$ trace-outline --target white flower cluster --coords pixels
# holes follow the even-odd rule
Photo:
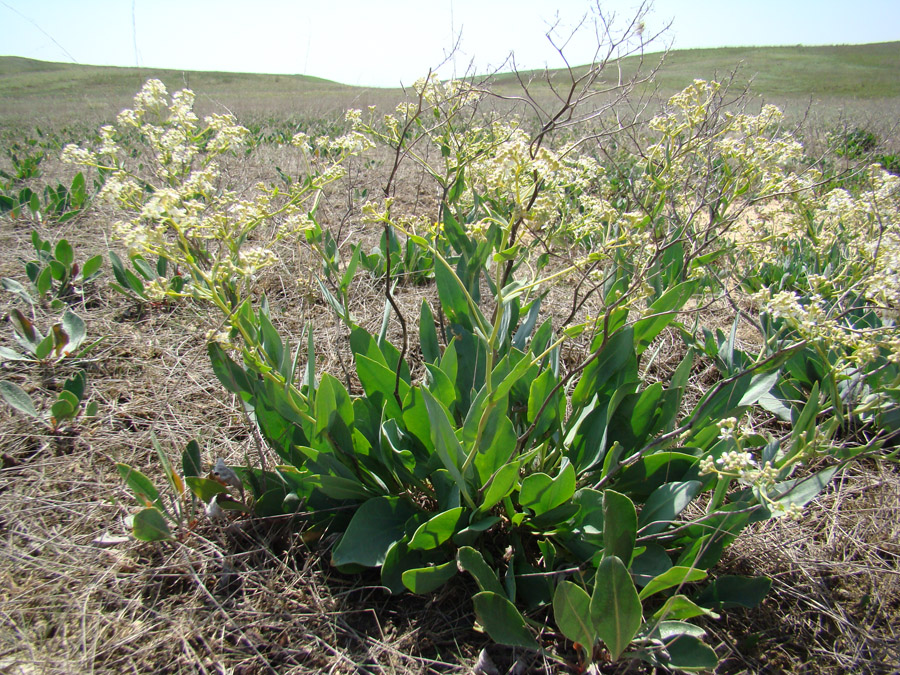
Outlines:
[[[278,262],[269,244],[252,243],[252,233],[264,225],[270,226],[270,241],[309,229],[308,203],[323,187],[344,175],[340,164],[349,156],[367,149],[371,142],[357,130],[335,139],[323,138],[318,144],[325,156],[315,165],[305,156],[307,166],[312,166],[307,180],[297,181],[287,193],[259,183],[246,199],[224,186],[220,161],[222,154],[240,148],[249,133],[230,115],[215,114],[205,117],[202,126],[193,110],[195,95],[189,90],[178,91],[168,100],[166,88],[159,80],[149,80],[134,99],[134,107],[119,114],[116,125],[100,129],[101,147],[97,152],[68,145],[62,159],[109,172],[100,196],[126,214],[126,218],[114,225],[114,233],[132,253],[162,257],[188,272],[186,290],[223,308],[228,304],[223,299],[264,269]],[[123,138],[134,138],[134,134],[151,152],[151,161],[134,158],[133,150],[120,147]],[[159,299],[170,291],[161,279],[147,284],[148,297]],[[294,145],[309,153],[309,139],[298,133]],[[228,293],[219,296],[219,287],[229,288]],[[142,161],[149,165],[150,175],[141,167]]]

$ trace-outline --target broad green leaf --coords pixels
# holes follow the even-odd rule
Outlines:
[[[78,371],[64,382],[64,389],[72,394],[75,398],[75,404],[77,405],[84,397],[86,382],[84,371]]]
[[[604,530],[603,534],[604,544],[604,557],[616,557],[626,566],[630,564],[633,553],[637,530],[637,514],[633,502],[626,496],[612,490],[605,490],[604,495]]]
[[[591,362],[585,369],[572,394],[571,401],[574,410],[580,410],[588,403],[601,386],[634,360],[634,351],[633,332],[632,328],[626,328],[609,337],[596,359]]]
[[[151,481],[143,474],[139,471],[123,463],[117,463],[116,465],[120,475],[126,484],[132,491],[138,500],[146,506],[159,502],[159,493]]]
[[[436,515],[421,525],[414,533],[408,545],[409,550],[428,550],[436,548],[450,539],[460,527],[463,521],[464,515],[464,507],[457,507]]]
[[[72,405],[71,401],[64,399],[59,399],[52,404],[50,410],[51,418],[57,424],[65,420],[72,419],[75,415],[77,407]]]
[[[57,261],[58,261],[67,268],[71,268],[74,261],[74,252],[72,247],[66,239],[62,239],[57,244],[54,251],[54,255]]]
[[[641,354],[664,328],[676,318],[678,312],[693,294],[697,284],[696,279],[682,283],[668,290],[646,310],[647,317],[636,322],[634,326],[634,341],[636,353]]]
[[[29,357],[14,351],[5,347],[0,346],[0,362],[7,361],[30,361],[33,360]]]
[[[501,467],[496,473],[493,478],[487,485],[484,491],[482,501],[479,507],[479,512],[486,512],[499,502],[502,499],[510,494],[517,484],[519,471],[519,466],[518,462],[512,462]]]
[[[669,451],[659,452],[646,456],[620,472],[614,483],[616,490],[620,492],[629,494],[634,500],[645,501],[653,491],[663,484],[681,480],[689,468],[698,462],[698,456],[688,454],[689,448],[682,451]]]
[[[81,274],[82,280],[85,281],[89,280],[97,274],[102,266],[103,260],[102,255],[97,255],[86,260],[83,266]]]
[[[539,410],[544,409],[533,433],[533,438],[539,438],[563,417],[565,408],[561,390],[557,390],[552,396],[550,402],[545,405],[551,393],[559,381],[554,375],[551,369],[545,369],[530,385],[528,402],[527,419],[530,423],[535,423]]]
[[[148,507],[135,514],[132,520],[132,527],[134,536],[139,540],[151,542],[154,541],[169,540],[173,538],[171,531],[166,521],[161,512],[157,509],[152,507]]]
[[[407,537],[404,536],[392,544],[388,550],[381,568],[381,583],[394,594],[401,594],[408,590],[403,583],[402,575],[405,571],[422,567],[427,564],[428,560],[425,553],[421,551],[409,551],[407,547]]]
[[[186,477],[195,476],[200,476],[202,473],[202,466],[201,455],[199,445],[196,440],[190,440],[182,454],[182,469],[183,473]]]
[[[642,624],[642,607],[637,591],[624,563],[616,555],[603,558],[596,572],[590,604],[590,615],[596,635],[606,644],[613,661],[617,660],[631,642]]]
[[[427,409],[429,419],[431,423],[430,433],[432,442],[439,457],[444,466],[449,472],[463,494],[468,494],[468,489],[460,470],[465,461],[466,457],[454,433],[448,411],[427,389],[422,389],[422,393]]]
[[[455,559],[443,564],[432,566],[407,570],[402,573],[402,582],[412,593],[421,594],[430,593],[444,584],[457,574],[457,567]]]
[[[655,612],[651,620],[653,622],[658,622],[664,620],[668,620],[672,621],[676,620],[681,621],[699,616],[708,616],[715,619],[719,619],[719,615],[712,611],[699,606],[685,596],[678,594],[667,599],[661,608]]]
[[[748,577],[727,575],[718,578],[703,590],[695,599],[698,605],[715,609],[724,609],[736,607],[752,608],[758,605],[768,593],[771,587],[772,581],[766,577]]]
[[[14,383],[7,381],[0,381],[0,396],[12,407],[34,418],[39,418],[39,415],[31,398],[24,390]]]
[[[576,485],[576,480],[574,467],[571,463],[567,463],[555,479],[543,473],[530,474],[522,482],[519,497],[519,502],[522,507],[532,509],[536,516],[540,515],[566,503],[573,497]]]
[[[209,503],[215,495],[228,493],[228,489],[223,485],[214,480],[194,475],[185,475],[185,481],[186,485],[196,497],[205,503]]]
[[[377,567],[383,563],[387,552],[391,545],[403,536],[406,522],[415,514],[415,510],[406,500],[396,497],[374,497],[363,503],[356,511],[342,537],[332,552],[332,563],[337,566],[357,564],[369,567]]]
[[[485,561],[481,553],[477,550],[468,546],[461,546],[457,552],[457,561],[460,567],[465,571],[471,574],[482,591],[487,591],[501,595],[505,595],[503,588],[495,572]]]
[[[458,546],[464,546],[473,544],[478,538],[482,534],[496,524],[501,520],[499,516],[489,516],[469,525],[453,535],[453,542]]]
[[[361,354],[357,354],[355,358],[357,366],[357,374],[368,397],[373,398],[380,396],[386,417],[392,419],[399,419],[402,415],[402,411],[394,395],[395,387],[397,383],[396,373],[380,363]],[[399,381],[399,388],[398,392],[401,400],[405,399],[410,387],[401,377]]]
[[[641,511],[638,523],[642,536],[662,532],[687,506],[701,490],[703,484],[699,481],[685,481],[687,482],[669,483],[665,484],[656,489],[646,501]]]
[[[687,583],[699,581],[706,578],[707,574],[706,571],[688,567],[675,566],[654,578],[648,583],[644,587],[639,594],[639,598],[642,600],[664,590]]]
[[[319,434],[332,428],[335,419],[340,419],[348,429],[352,426],[354,417],[351,398],[340,381],[327,373],[322,375],[317,389],[315,405],[315,432]]]
[[[478,621],[493,640],[500,644],[534,650],[539,650],[539,645],[526,625],[524,618],[518,610],[504,595],[484,590],[473,597],[474,608]]]
[[[51,329],[50,335],[49,334],[37,344],[34,350],[34,356],[39,360],[43,361],[48,357],[54,349],[57,342],[56,329],[61,330],[58,324]]]
[[[682,621],[662,621],[657,623],[656,630],[651,634],[662,640],[667,640],[679,635],[689,635],[700,638],[706,635],[706,631],[699,626]]]
[[[365,500],[374,496],[358,479],[339,476],[327,475],[322,474],[310,478],[310,484],[324,494],[333,499],[340,500]]]
[[[420,337],[420,347],[422,351],[423,358],[426,364],[436,364],[440,358],[440,352],[433,314],[426,300],[423,299],[420,311],[419,333]]]
[[[715,669],[719,663],[718,657],[714,651],[697,637],[689,634],[683,634],[665,642],[668,659],[664,662],[668,667],[679,671],[692,672],[711,671]]]
[[[642,587],[647,585],[650,581],[664,573],[673,566],[671,559],[663,546],[655,542],[648,542],[641,553],[635,556],[630,567],[630,571],[637,586]]]
[[[68,350],[72,351],[82,344],[86,336],[85,322],[79,316],[70,310],[66,310],[61,320],[62,326],[68,335]]]
[[[579,586],[569,581],[561,581],[557,587],[553,600],[553,609],[555,622],[562,633],[571,641],[580,645],[589,663],[596,637],[591,617],[590,607],[591,599],[587,592]]]
[[[831,482],[834,476],[843,466],[836,465],[822,470],[807,478],[788,481],[774,485],[773,492],[779,496],[772,495],[776,502],[787,506],[793,503],[800,507],[804,506],[817,497]]]
[[[48,294],[52,287],[53,279],[53,270],[51,266],[47,266],[42,269],[35,282],[35,287],[38,293],[38,295],[42,297]]]

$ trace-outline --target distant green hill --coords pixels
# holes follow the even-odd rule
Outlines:
[[[811,98],[824,97],[886,98],[900,96],[900,41],[874,44],[827,46],[733,47],[709,49],[674,50],[666,54],[653,82],[662,93],[675,93],[697,79],[723,79],[736,71],[735,84],[751,83],[753,92],[762,96]],[[647,71],[658,65],[664,54],[653,53],[642,56],[632,56],[622,59],[619,63],[623,77],[628,78],[639,68]],[[515,86],[518,78],[511,74],[501,74],[495,79],[500,86]],[[559,81],[567,75],[561,71],[551,71],[552,80]],[[530,71],[527,75],[537,79],[544,75],[543,71]],[[585,72],[583,66],[575,72]]]
[[[125,68],[44,62],[12,56],[0,57],[0,125],[16,125],[80,120],[91,123],[110,118],[129,103],[134,94],[148,77],[158,77],[172,90],[189,86],[197,92],[199,111],[227,108],[239,114],[283,116],[293,114],[328,116],[348,107],[360,107],[371,104],[389,105],[400,96],[399,90],[353,87],[310,76],[164,70],[151,68]],[[742,85],[752,80],[752,92],[775,101],[828,100],[881,101],[900,97],[900,41],[879,44],[805,47],[750,47],[680,50],[668,53],[652,84],[665,96],[682,88],[696,78],[724,78],[737,69],[736,82]],[[658,64],[661,54],[647,54],[642,63],[637,56],[624,59],[618,64],[626,77],[640,67],[646,70]],[[514,76],[502,73],[493,80],[502,91],[517,85]],[[564,73],[555,70],[550,77],[558,82]],[[535,78],[541,73],[527,73]]]

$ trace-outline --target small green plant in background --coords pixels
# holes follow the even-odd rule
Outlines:
[[[46,148],[43,148],[39,138],[28,137],[23,139],[19,138],[5,148],[5,153],[12,166],[12,173],[0,170],[0,177],[8,181],[8,185],[19,183],[41,176],[40,165],[46,157]],[[40,135],[40,129],[36,132]]]
[[[82,265],[76,262],[73,247],[66,239],[61,239],[53,246],[49,240],[43,240],[36,230],[31,232],[31,242],[34,250],[35,258],[25,263],[25,271],[29,283],[27,287],[11,278],[3,278],[0,282],[3,288],[15,294],[30,305],[50,304],[51,308],[56,309],[62,308],[64,304],[82,296],[84,286],[100,276],[103,260],[100,254],[86,260]]]
[[[187,531],[196,526],[201,517],[208,517],[217,522],[225,516],[225,512],[248,512],[248,508],[242,501],[242,488],[235,494],[235,480],[225,481],[217,473],[221,471],[230,479],[233,473],[220,458],[207,478],[203,476],[200,446],[196,441],[190,441],[181,455],[181,473],[175,469],[158,440],[153,436],[152,441],[171,494],[162,494],[144,474],[124,463],[117,463],[117,469],[122,479],[132,492],[141,509],[128,518],[128,525],[136,538],[145,541],[159,541],[176,539],[176,535],[183,537]]]
[[[872,153],[878,145],[878,139],[875,133],[863,127],[854,127],[841,129],[830,134],[828,140],[830,146],[838,156],[850,159],[859,159]]]
[[[0,362],[20,361],[47,365],[68,358],[78,359],[86,355],[97,343],[81,348],[86,338],[85,322],[74,312],[67,309],[59,321],[53,324],[46,335],[42,334],[33,321],[17,309],[13,308],[9,314],[9,319],[14,331],[13,336],[22,351],[16,351],[0,345]]]
[[[45,412],[40,412],[31,396],[15,383],[8,381],[0,381],[0,395],[8,405],[36,420],[54,434],[64,434],[73,430],[78,421],[95,417],[99,404],[94,400],[85,405],[86,379],[85,371],[79,371],[65,381],[62,389]]]
[[[112,269],[116,281],[109,284],[113,289],[140,304],[166,301],[181,294],[185,283],[184,277],[175,269],[169,278],[170,266],[168,260],[160,255],[155,265],[151,265],[141,254],[134,254],[129,257],[133,270],[127,268],[119,256],[111,250],[109,256]]]

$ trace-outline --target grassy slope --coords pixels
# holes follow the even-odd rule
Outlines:
[[[353,87],[318,78],[299,75],[275,75],[106,67],[43,62],[16,57],[0,57],[0,125],[73,120],[73,116],[84,120],[107,119],[129,103],[134,93],[148,77],[159,77],[172,89],[188,86],[200,94],[199,110],[227,107],[238,114],[327,114],[348,107],[397,100],[398,90]],[[771,99],[849,99],[870,101],[900,97],[900,42],[863,45],[803,47],[750,47],[671,51],[654,80],[664,95],[679,90],[695,78],[722,78],[739,67],[737,82],[744,83],[752,79],[753,92]],[[626,75],[642,65],[636,56],[620,63]],[[644,57],[644,69],[658,63],[659,53]],[[514,83],[511,74],[496,77],[499,87]]]

